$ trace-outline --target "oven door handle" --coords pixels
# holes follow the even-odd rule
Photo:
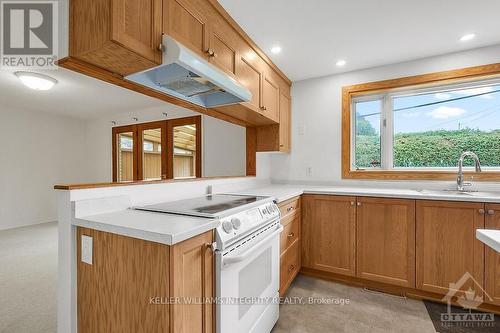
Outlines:
[[[230,265],[236,263],[243,261],[247,258],[254,252],[259,249],[261,245],[265,243],[269,240],[282,232],[284,228],[281,224],[280,224],[278,228],[273,232],[271,234],[267,236],[257,243],[251,246],[251,248],[236,256],[224,258],[223,261],[223,266],[225,267]]]

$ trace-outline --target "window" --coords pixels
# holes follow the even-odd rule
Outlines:
[[[201,177],[201,116],[190,117],[125,126],[114,127],[112,131],[113,141],[113,181],[156,180],[178,178],[188,178]]]
[[[349,140],[343,147],[343,178],[359,178],[414,179],[418,178],[437,179],[444,178],[451,179],[456,172],[457,160],[463,151],[474,151],[479,157],[485,172],[497,173],[500,180],[500,77],[485,77],[451,82],[400,86],[396,84],[386,89],[373,89],[374,93],[366,90],[367,86],[391,85],[391,81],[387,81],[344,88],[343,126],[350,126],[343,129],[343,140]],[[482,178],[496,179],[496,174],[485,175],[477,175]],[[472,166],[474,161],[466,159],[463,165]],[[425,77],[405,78],[409,81]],[[359,93],[354,91],[361,88],[365,91]]]

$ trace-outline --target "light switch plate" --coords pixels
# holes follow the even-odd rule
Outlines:
[[[92,265],[93,247],[93,238],[89,236],[82,235],[81,238],[81,261],[90,265]]]

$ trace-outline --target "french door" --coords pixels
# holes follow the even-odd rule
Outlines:
[[[121,182],[147,180],[177,179],[201,177],[201,116],[183,118],[116,127],[112,128],[113,162],[113,182]]]

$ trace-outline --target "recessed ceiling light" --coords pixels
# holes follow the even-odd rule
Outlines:
[[[43,74],[37,73],[19,71],[14,73],[21,81],[24,85],[32,89],[37,90],[48,90],[52,88],[58,81],[51,77]]]
[[[271,48],[271,52],[275,54],[276,54],[280,53],[282,49],[281,48],[280,46],[274,46]]]
[[[346,65],[346,61],[344,60],[339,60],[336,62],[336,66],[341,67],[345,65]]]
[[[465,41],[469,41],[475,38],[477,36],[473,33],[471,33],[463,35],[460,39],[460,41],[464,42]]]

